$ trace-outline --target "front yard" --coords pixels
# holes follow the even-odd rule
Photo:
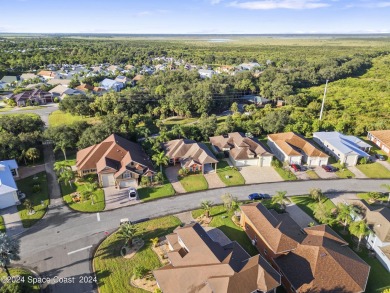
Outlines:
[[[217,173],[222,182],[227,186],[240,185],[241,185],[245,184],[245,180],[239,171],[238,171],[234,168],[229,166],[229,164],[225,161],[223,160],[217,163]]]
[[[366,290],[365,292],[376,293],[381,293],[385,289],[390,287],[390,279],[389,274],[385,268],[381,264],[378,260],[374,258],[369,256],[368,251],[363,245],[361,245],[362,249],[360,252],[356,252],[371,268]],[[314,218],[314,211],[318,203],[306,195],[301,197],[297,196],[295,197],[291,197],[292,201],[296,203],[300,208],[313,218]],[[331,225],[332,229],[339,233],[337,234],[345,239],[349,244],[351,248],[355,245],[350,234],[343,235],[341,232],[343,228],[340,224],[336,223]],[[323,203],[331,209],[336,206],[328,199]]]
[[[94,256],[93,263],[94,270],[96,274],[100,293],[111,292],[123,292],[144,293],[148,291],[133,287],[130,283],[133,273],[133,269],[140,265],[144,266],[147,270],[153,270],[162,266],[157,255],[151,248],[151,239],[157,237],[162,237],[172,232],[181,223],[176,217],[168,216],[137,224],[138,231],[136,237],[142,237],[146,244],[130,259],[126,259],[122,257],[120,251],[124,244],[124,240],[116,233],[113,234],[105,239],[98,248]]]
[[[182,177],[179,180],[186,192],[193,192],[197,191],[206,190],[208,189],[208,184],[203,174],[193,174]]]
[[[389,170],[379,163],[377,163],[379,162],[371,163],[359,165],[355,166],[368,177],[371,178],[390,178],[390,170]]]
[[[350,171],[347,167],[342,168],[342,166],[338,162],[332,163],[331,164],[332,166],[337,168],[339,170],[334,173],[340,178],[346,179],[347,178],[354,178],[355,176],[355,174]]]
[[[46,172],[41,172],[35,175],[21,179],[16,182],[19,190],[26,195],[26,199],[29,199],[31,202],[35,213],[30,215],[27,209],[24,204],[18,205],[17,208],[19,212],[22,222],[24,228],[30,227],[38,221],[45,215],[49,201],[49,194],[46,175]]]
[[[137,191],[138,191],[139,199],[145,202],[148,201],[160,198],[172,196],[175,194],[175,190],[174,190],[172,185],[164,176],[164,184],[158,186],[146,187],[139,188]]]
[[[277,173],[281,176],[283,180],[288,181],[290,181],[297,180],[297,179],[296,175],[291,172],[292,171],[287,168],[280,167],[274,166],[273,166]]]
[[[307,169],[306,174],[310,179],[320,179],[320,178],[316,172],[312,170],[308,170]]]

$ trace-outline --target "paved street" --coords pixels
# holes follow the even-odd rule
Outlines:
[[[60,204],[51,208],[45,218],[19,237],[21,241],[21,263],[35,269],[43,275],[67,277],[88,275],[91,271],[90,263],[91,251],[105,235],[105,231],[114,231],[119,225],[120,219],[127,217],[132,221],[147,218],[153,218],[168,214],[176,214],[188,210],[198,208],[201,200],[211,200],[216,204],[221,203],[220,195],[228,192],[242,200],[246,199],[248,194],[261,190],[262,192],[272,194],[279,190],[285,190],[290,196],[303,194],[311,188],[319,188],[328,193],[352,193],[374,191],[385,191],[379,186],[390,181],[368,179],[364,180],[350,179],[348,180],[319,180],[288,182],[282,182],[232,187],[211,190],[171,197],[127,207],[98,214],[82,214],[71,211],[65,206]],[[48,287],[53,292],[89,292],[95,288],[90,284],[56,284]]]
[[[56,110],[58,110],[58,104],[53,103],[51,104],[41,106],[45,108],[41,108],[29,110],[25,110],[22,108],[16,108],[12,110],[8,111],[4,111],[0,112],[0,115],[9,114],[19,114],[34,113],[39,115],[44,123],[47,125],[48,125],[48,118],[50,114],[51,113]]]

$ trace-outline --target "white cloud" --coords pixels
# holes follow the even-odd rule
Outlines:
[[[383,1],[379,2],[373,1],[360,1],[359,3],[355,3],[347,5],[346,7],[349,8],[359,7],[362,8],[383,8],[390,7],[390,1]]]
[[[260,10],[281,9],[310,9],[321,8],[330,6],[329,3],[322,2],[318,0],[262,0],[260,1],[256,1],[240,2],[236,1],[229,3],[228,6],[252,10]]]
[[[215,5],[220,3],[224,0],[209,0],[210,4]]]

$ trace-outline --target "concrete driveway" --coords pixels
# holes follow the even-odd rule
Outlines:
[[[204,174],[205,179],[207,180],[209,189],[215,188],[219,188],[227,186],[221,181],[221,180],[217,174],[218,173],[207,173],[209,174]]]
[[[334,173],[336,172],[326,172],[322,167],[318,166],[317,165],[314,170],[321,179],[335,179],[339,177]]]
[[[133,205],[142,202],[139,200],[129,200],[128,193],[128,189],[126,188],[120,189],[116,189],[114,186],[110,187],[103,188],[105,196],[105,211],[127,206]]]
[[[165,169],[165,174],[167,178],[172,185],[176,193],[186,193],[185,189],[183,187],[178,179],[177,180],[178,174],[179,169],[180,171],[180,166],[178,165],[174,166],[170,166]]]
[[[283,181],[283,180],[273,167],[265,167],[249,166],[245,166],[243,167],[239,167],[240,172],[243,177],[244,177],[246,185],[247,184],[263,183],[270,182],[274,182]]]
[[[355,166],[348,166],[348,168],[353,174],[354,172],[355,178],[360,178],[358,179],[365,178],[369,178]]]
[[[356,194],[357,193],[337,193],[339,194],[333,193],[327,194],[327,196],[336,206],[339,203],[346,203],[350,201],[357,200],[359,199]]]
[[[317,224],[317,222],[308,215],[299,207],[295,204],[293,203],[286,206],[286,210],[291,218],[302,228],[304,228],[308,227],[311,222],[313,222]]]
[[[18,169],[19,176],[16,180],[25,178],[36,174],[41,172],[45,171],[45,164],[41,164],[41,165],[32,166],[20,167]]]
[[[303,180],[309,180],[310,178],[306,173],[306,171],[294,171],[294,169],[290,166],[289,168],[290,170],[298,179]],[[305,168],[307,167],[302,167]]]
[[[16,206],[13,206],[0,210],[0,214],[3,218],[6,229],[6,233],[10,236],[13,236],[18,234],[24,231],[26,229],[23,226]]]

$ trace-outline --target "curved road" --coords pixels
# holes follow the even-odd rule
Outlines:
[[[306,194],[310,188],[320,188],[323,192],[333,194],[348,192],[353,193],[375,191],[384,191],[379,185],[390,182],[387,180],[362,179],[341,179],[337,180],[319,180],[284,182],[249,185],[210,190],[182,195],[139,204],[97,214],[85,214],[73,212],[61,203],[56,206],[51,206],[47,214],[43,220],[17,237],[21,240],[21,263],[37,270],[43,276],[52,278],[57,277],[75,277],[75,279],[68,279],[68,284],[59,283],[48,285],[47,290],[53,292],[92,292],[95,288],[92,284],[79,283],[80,277],[91,275],[90,259],[94,247],[110,232],[118,228],[120,219],[126,217],[133,221],[177,213],[198,208],[201,200],[210,200],[217,204],[221,202],[221,195],[228,192],[242,200],[247,199],[247,195],[254,192],[262,192],[272,194],[279,190],[287,191],[288,196]]]

